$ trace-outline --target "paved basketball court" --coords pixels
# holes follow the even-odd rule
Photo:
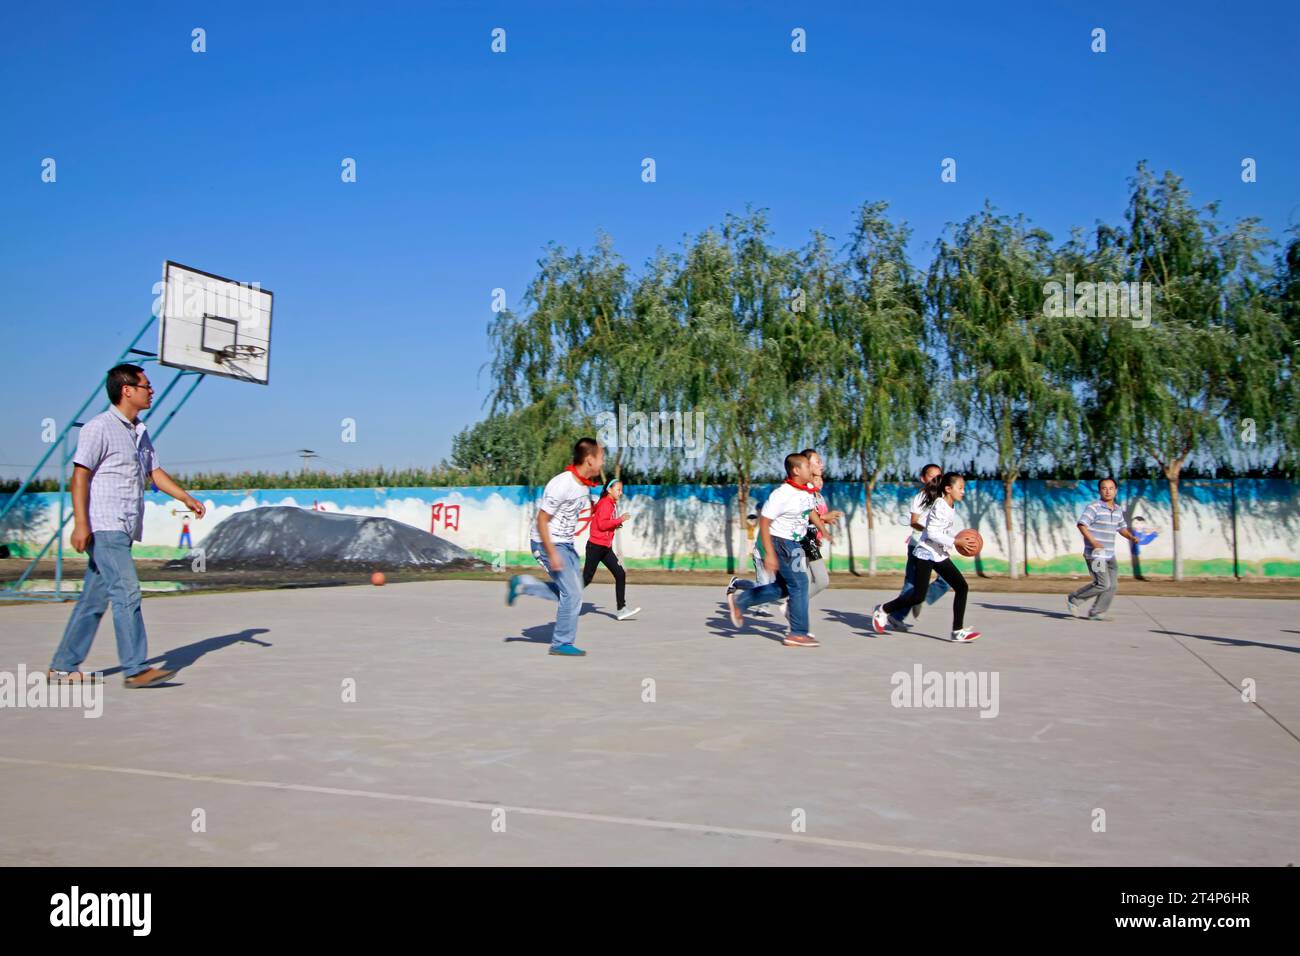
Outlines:
[[[144,603],[153,651],[183,668],[171,687],[129,692],[110,676],[98,720],[71,709],[0,709],[0,863],[79,865],[373,864],[1057,864],[1284,865],[1300,857],[1300,629],[1296,601],[1118,597],[1110,624],[1074,621],[1054,596],[973,593],[969,618],[986,636],[969,647],[947,643],[949,599],[928,610],[913,634],[874,636],[866,620],[874,592],[829,590],[814,602],[819,650],[784,648],[770,619],[737,634],[725,623],[719,590],[684,586],[639,587],[640,620],[615,622],[609,584],[594,584],[578,637],[590,656],[576,661],[546,656],[553,606],[526,598],[505,608],[503,584],[468,581],[153,598]],[[892,674],[970,670],[998,676],[996,708],[895,708]],[[0,672],[46,666],[69,606],[0,607]],[[111,624],[106,619],[88,667],[116,667]],[[1254,679],[1258,704],[1241,700],[1246,678]],[[346,681],[355,681],[355,702],[343,701]]]

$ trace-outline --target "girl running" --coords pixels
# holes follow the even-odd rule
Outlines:
[[[615,479],[606,485],[593,509],[583,575],[584,588],[592,582],[599,564],[603,563],[614,577],[617,607],[617,621],[627,620],[639,612],[641,607],[627,609],[625,599],[625,572],[612,547],[615,532],[630,516],[617,514],[617,507],[623,493],[622,481]]]
[[[876,633],[884,633],[887,625],[899,631],[906,627],[901,615],[925,600],[932,573],[936,573],[947,582],[954,594],[953,620],[951,638],[955,642],[968,643],[980,638],[980,632],[964,626],[964,615],[968,591],[966,580],[949,556],[955,545],[954,530],[956,519],[954,507],[964,496],[964,478],[959,472],[949,472],[932,480],[926,487],[922,497],[922,504],[929,509],[923,533],[914,550],[916,565],[913,589],[874,609],[872,623]]]

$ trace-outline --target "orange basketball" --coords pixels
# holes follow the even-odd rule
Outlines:
[[[373,586],[382,586],[385,584],[386,578],[384,573],[380,571],[376,571],[372,573],[370,579]]]
[[[975,529],[964,529],[955,536],[954,545],[959,554],[969,557],[979,554],[983,547],[983,538]]]

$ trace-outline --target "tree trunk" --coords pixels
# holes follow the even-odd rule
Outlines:
[[[874,488],[879,473],[874,473],[869,480],[864,479],[865,500],[868,529],[869,566],[868,571],[869,575],[875,575],[878,569],[877,564],[876,530],[874,516],[873,496]]]
[[[1007,547],[1007,555],[1009,567],[1009,574],[1012,579],[1017,579],[1021,576],[1020,569],[1016,559],[1015,537],[1013,527],[1013,501],[1015,477],[1011,476],[1004,478],[1004,498],[1003,505]]]
[[[752,530],[748,527],[747,518],[749,511],[749,479],[742,474],[738,477],[737,486],[738,491],[737,500],[740,535],[739,539],[744,550],[743,554],[739,556],[738,566],[743,567],[749,553],[753,549],[749,546],[753,539],[753,535],[757,533],[757,528]],[[730,571],[734,573],[737,567],[731,567]]]
[[[1178,480],[1181,469],[1182,458],[1173,460],[1166,469],[1166,477],[1169,483],[1171,504],[1171,535],[1173,551],[1173,580],[1182,581],[1184,576],[1182,548]]]

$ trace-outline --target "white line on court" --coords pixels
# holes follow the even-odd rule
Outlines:
[[[726,835],[948,860],[960,862],[1010,866],[1052,867],[1068,865],[1062,863],[816,837],[806,835],[607,815],[516,806],[368,790],[349,789],[143,769],[0,756],[0,763],[38,767],[113,773],[166,779],[349,797],[414,803],[453,808],[492,811],[498,809],[525,815],[675,831]]]

